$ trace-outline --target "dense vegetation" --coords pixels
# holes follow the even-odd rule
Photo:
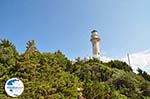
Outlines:
[[[54,53],[48,52],[42,53],[37,49],[33,40],[27,42],[27,44],[25,52],[21,54],[18,53],[14,45],[8,40],[5,39],[0,42],[0,99],[12,99],[5,93],[4,86],[7,80],[13,77],[17,77],[23,81],[25,88],[23,94],[15,99],[79,99],[77,98],[85,99],[83,98],[90,99],[150,99],[150,76],[145,72],[138,68],[138,74],[135,74],[132,70],[132,68],[125,63],[117,60],[106,63],[99,60],[93,59],[83,59],[77,58],[76,61],[70,61],[62,52],[58,51]]]

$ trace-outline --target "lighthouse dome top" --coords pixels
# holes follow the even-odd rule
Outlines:
[[[94,32],[98,33],[97,30],[94,30],[90,33],[96,33]]]
[[[96,36],[100,35],[99,34],[97,30],[93,30],[92,32],[91,30],[92,35]]]
[[[91,37],[91,41],[95,39],[100,40],[99,33],[96,31],[98,30],[94,30],[90,33],[92,33]]]

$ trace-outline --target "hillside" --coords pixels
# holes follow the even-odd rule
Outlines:
[[[83,59],[77,58],[75,62],[70,61],[61,51],[56,51],[55,53],[47,52],[41,52],[37,49],[33,40],[27,42],[26,49],[24,53],[20,54],[17,51],[14,45],[9,41],[4,39],[0,43],[0,99],[13,99],[7,95],[4,89],[4,86],[7,80],[13,77],[17,77],[23,81],[25,88],[23,94],[15,99],[76,99],[80,98],[93,99],[150,99],[150,76],[145,72],[138,68],[138,74],[136,74],[132,71],[131,67],[124,62],[118,61],[119,60],[112,61],[105,63],[99,60],[93,59]]]

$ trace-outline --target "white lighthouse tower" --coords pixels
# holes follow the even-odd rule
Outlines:
[[[95,30],[94,29],[91,33],[91,39],[90,40],[92,44],[93,56],[94,59],[100,59],[100,38],[97,31]]]

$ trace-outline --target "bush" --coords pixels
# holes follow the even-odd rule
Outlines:
[[[133,71],[131,67],[125,62],[119,61],[120,60],[116,60],[108,62],[108,66],[112,68],[116,68],[122,70],[127,71],[130,72],[128,71]]]

